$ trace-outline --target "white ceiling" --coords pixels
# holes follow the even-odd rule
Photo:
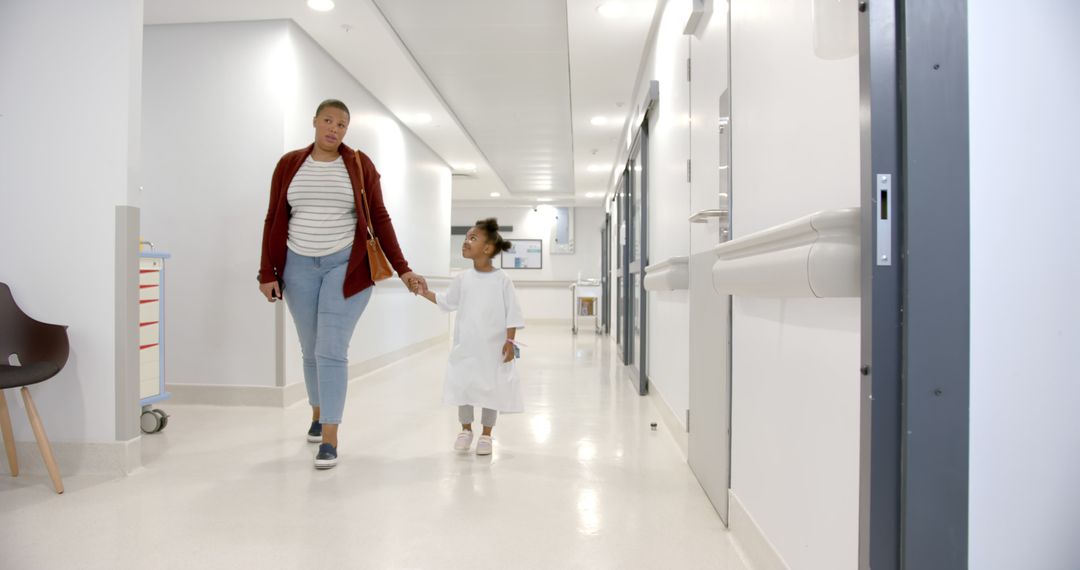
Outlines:
[[[622,18],[606,18],[597,10],[601,0],[339,0],[334,10],[322,13],[308,9],[302,0],[144,0],[146,24],[292,19],[422,140],[453,167],[471,163],[477,166],[475,174],[454,177],[454,200],[533,204],[541,196],[557,203],[598,205],[608,183],[647,36],[655,12],[656,0],[620,0],[625,8]],[[605,116],[608,124],[598,127],[589,123],[593,116]],[[431,122],[419,123],[416,116],[427,113]]]

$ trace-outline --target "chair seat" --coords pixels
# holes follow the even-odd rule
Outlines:
[[[38,362],[20,366],[12,366],[0,363],[0,389],[12,388],[26,386],[38,383],[55,376],[61,369],[54,364],[47,362]]]

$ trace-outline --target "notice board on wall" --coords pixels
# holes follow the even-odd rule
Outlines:
[[[501,254],[501,267],[504,269],[542,269],[542,240],[536,239],[516,239],[512,241],[511,249]]]

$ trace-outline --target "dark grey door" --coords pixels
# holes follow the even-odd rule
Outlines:
[[[611,216],[609,212],[605,217],[604,225],[601,231],[602,254],[600,276],[601,274],[601,304],[600,309],[601,325],[601,329],[605,335],[610,333],[610,319],[611,313],[610,292],[611,288],[610,284],[611,264],[611,233],[612,229]]]
[[[627,288],[629,332],[628,337],[629,352],[626,362],[631,368],[632,378],[640,395],[648,394],[647,357],[648,338],[647,331],[647,292],[644,287],[645,267],[649,264],[648,257],[648,125],[647,119],[642,125],[633,147],[628,165],[628,211],[629,217],[628,272]]]

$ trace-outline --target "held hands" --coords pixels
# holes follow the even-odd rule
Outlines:
[[[507,363],[511,362],[514,358],[514,342],[508,339],[504,344],[502,349],[503,363]]]
[[[401,280],[414,295],[425,295],[428,291],[428,285],[425,278],[413,272],[410,272],[400,276]]]

